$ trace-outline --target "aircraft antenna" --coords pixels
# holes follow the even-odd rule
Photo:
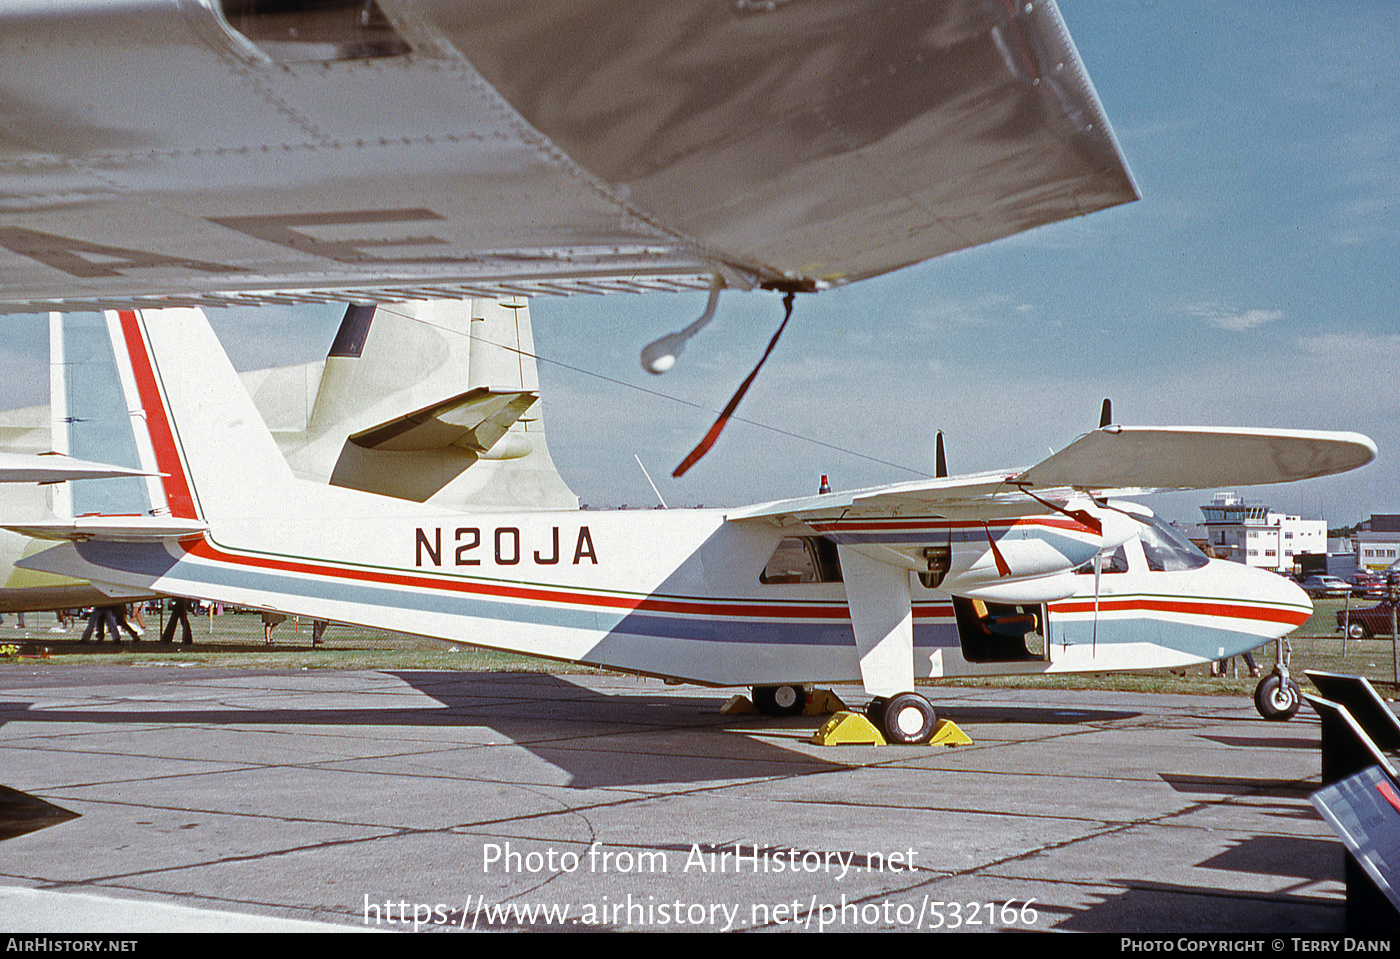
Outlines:
[[[670,509],[666,503],[638,455],[634,453],[634,458],[637,462],[647,480],[664,509]]]
[[[1105,398],[1102,403],[1099,428],[1102,429],[1112,425],[1112,410],[1111,399]]]
[[[941,430],[936,433],[936,453],[935,478],[946,478],[948,474],[946,463],[943,433]]]

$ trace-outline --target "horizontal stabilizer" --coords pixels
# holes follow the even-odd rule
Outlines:
[[[201,521],[168,517],[154,518],[142,516],[95,516],[70,519],[42,520],[13,525],[3,524],[3,528],[37,539],[79,542],[93,540],[124,542],[154,542],[171,541],[200,535],[209,528]]]
[[[140,470],[92,462],[57,453],[29,454],[0,452],[0,483],[54,483],[63,481],[153,475]]]
[[[1085,434],[1069,446],[1011,479],[1012,483],[1042,488],[1074,487],[1084,489],[1201,489],[1283,483],[1341,473],[1365,465],[1376,456],[1376,447],[1368,437],[1351,432],[1183,427],[1129,427],[1111,426]]]
[[[495,391],[485,387],[477,387],[444,401],[351,435],[348,440],[363,448],[395,452],[437,450],[455,446],[481,453],[490,450],[537,400],[539,395],[531,391]]]

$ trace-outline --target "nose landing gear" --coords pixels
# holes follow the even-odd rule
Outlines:
[[[1276,644],[1276,662],[1273,670],[1259,682],[1254,695],[1255,707],[1263,718],[1274,721],[1288,721],[1299,710],[1302,700],[1301,692],[1297,683],[1289,675],[1288,664],[1291,657],[1291,648],[1284,639],[1277,639]]]

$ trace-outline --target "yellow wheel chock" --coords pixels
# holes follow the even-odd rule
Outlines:
[[[742,694],[734,694],[719,711],[723,715],[757,715],[759,711],[749,698]]]
[[[849,708],[836,694],[829,690],[816,689],[811,692],[809,701],[802,711],[802,715],[809,716],[831,715]]]
[[[888,744],[882,733],[864,715],[848,711],[839,711],[812,737],[812,744],[829,746],[842,745],[868,745],[883,746]],[[932,737],[928,745],[958,746],[972,744],[972,740],[953,722],[946,720],[938,720]]]

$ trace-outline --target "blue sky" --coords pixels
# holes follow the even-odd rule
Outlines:
[[[715,323],[691,344],[675,370],[660,378],[640,370],[640,346],[700,315],[704,294],[537,299],[532,306],[551,448],[563,475],[588,504],[651,505],[656,501],[632,456],[640,456],[670,504],[739,504],[814,491],[821,473],[843,488],[906,480],[932,471],[934,432],[944,430],[953,472],[1028,465],[1096,424],[1100,400],[1110,395],[1119,421],[1357,430],[1376,439],[1378,461],[1350,475],[1243,492],[1275,507],[1340,524],[1400,508],[1400,321],[1400,57],[1400,8],[1380,3],[1062,2],[1060,6],[1144,196],[1141,201],[815,296],[800,297],[789,329],[738,414],[779,431],[733,422],[710,455],[679,482],[668,477],[757,359],[782,316],[777,295],[725,293]],[[241,369],[323,355],[339,316],[333,309],[211,315]],[[8,406],[45,400],[43,320],[17,317],[8,324],[3,359],[19,375],[0,391]],[[1148,502],[1169,517],[1195,522],[1208,493],[1153,496]]]

